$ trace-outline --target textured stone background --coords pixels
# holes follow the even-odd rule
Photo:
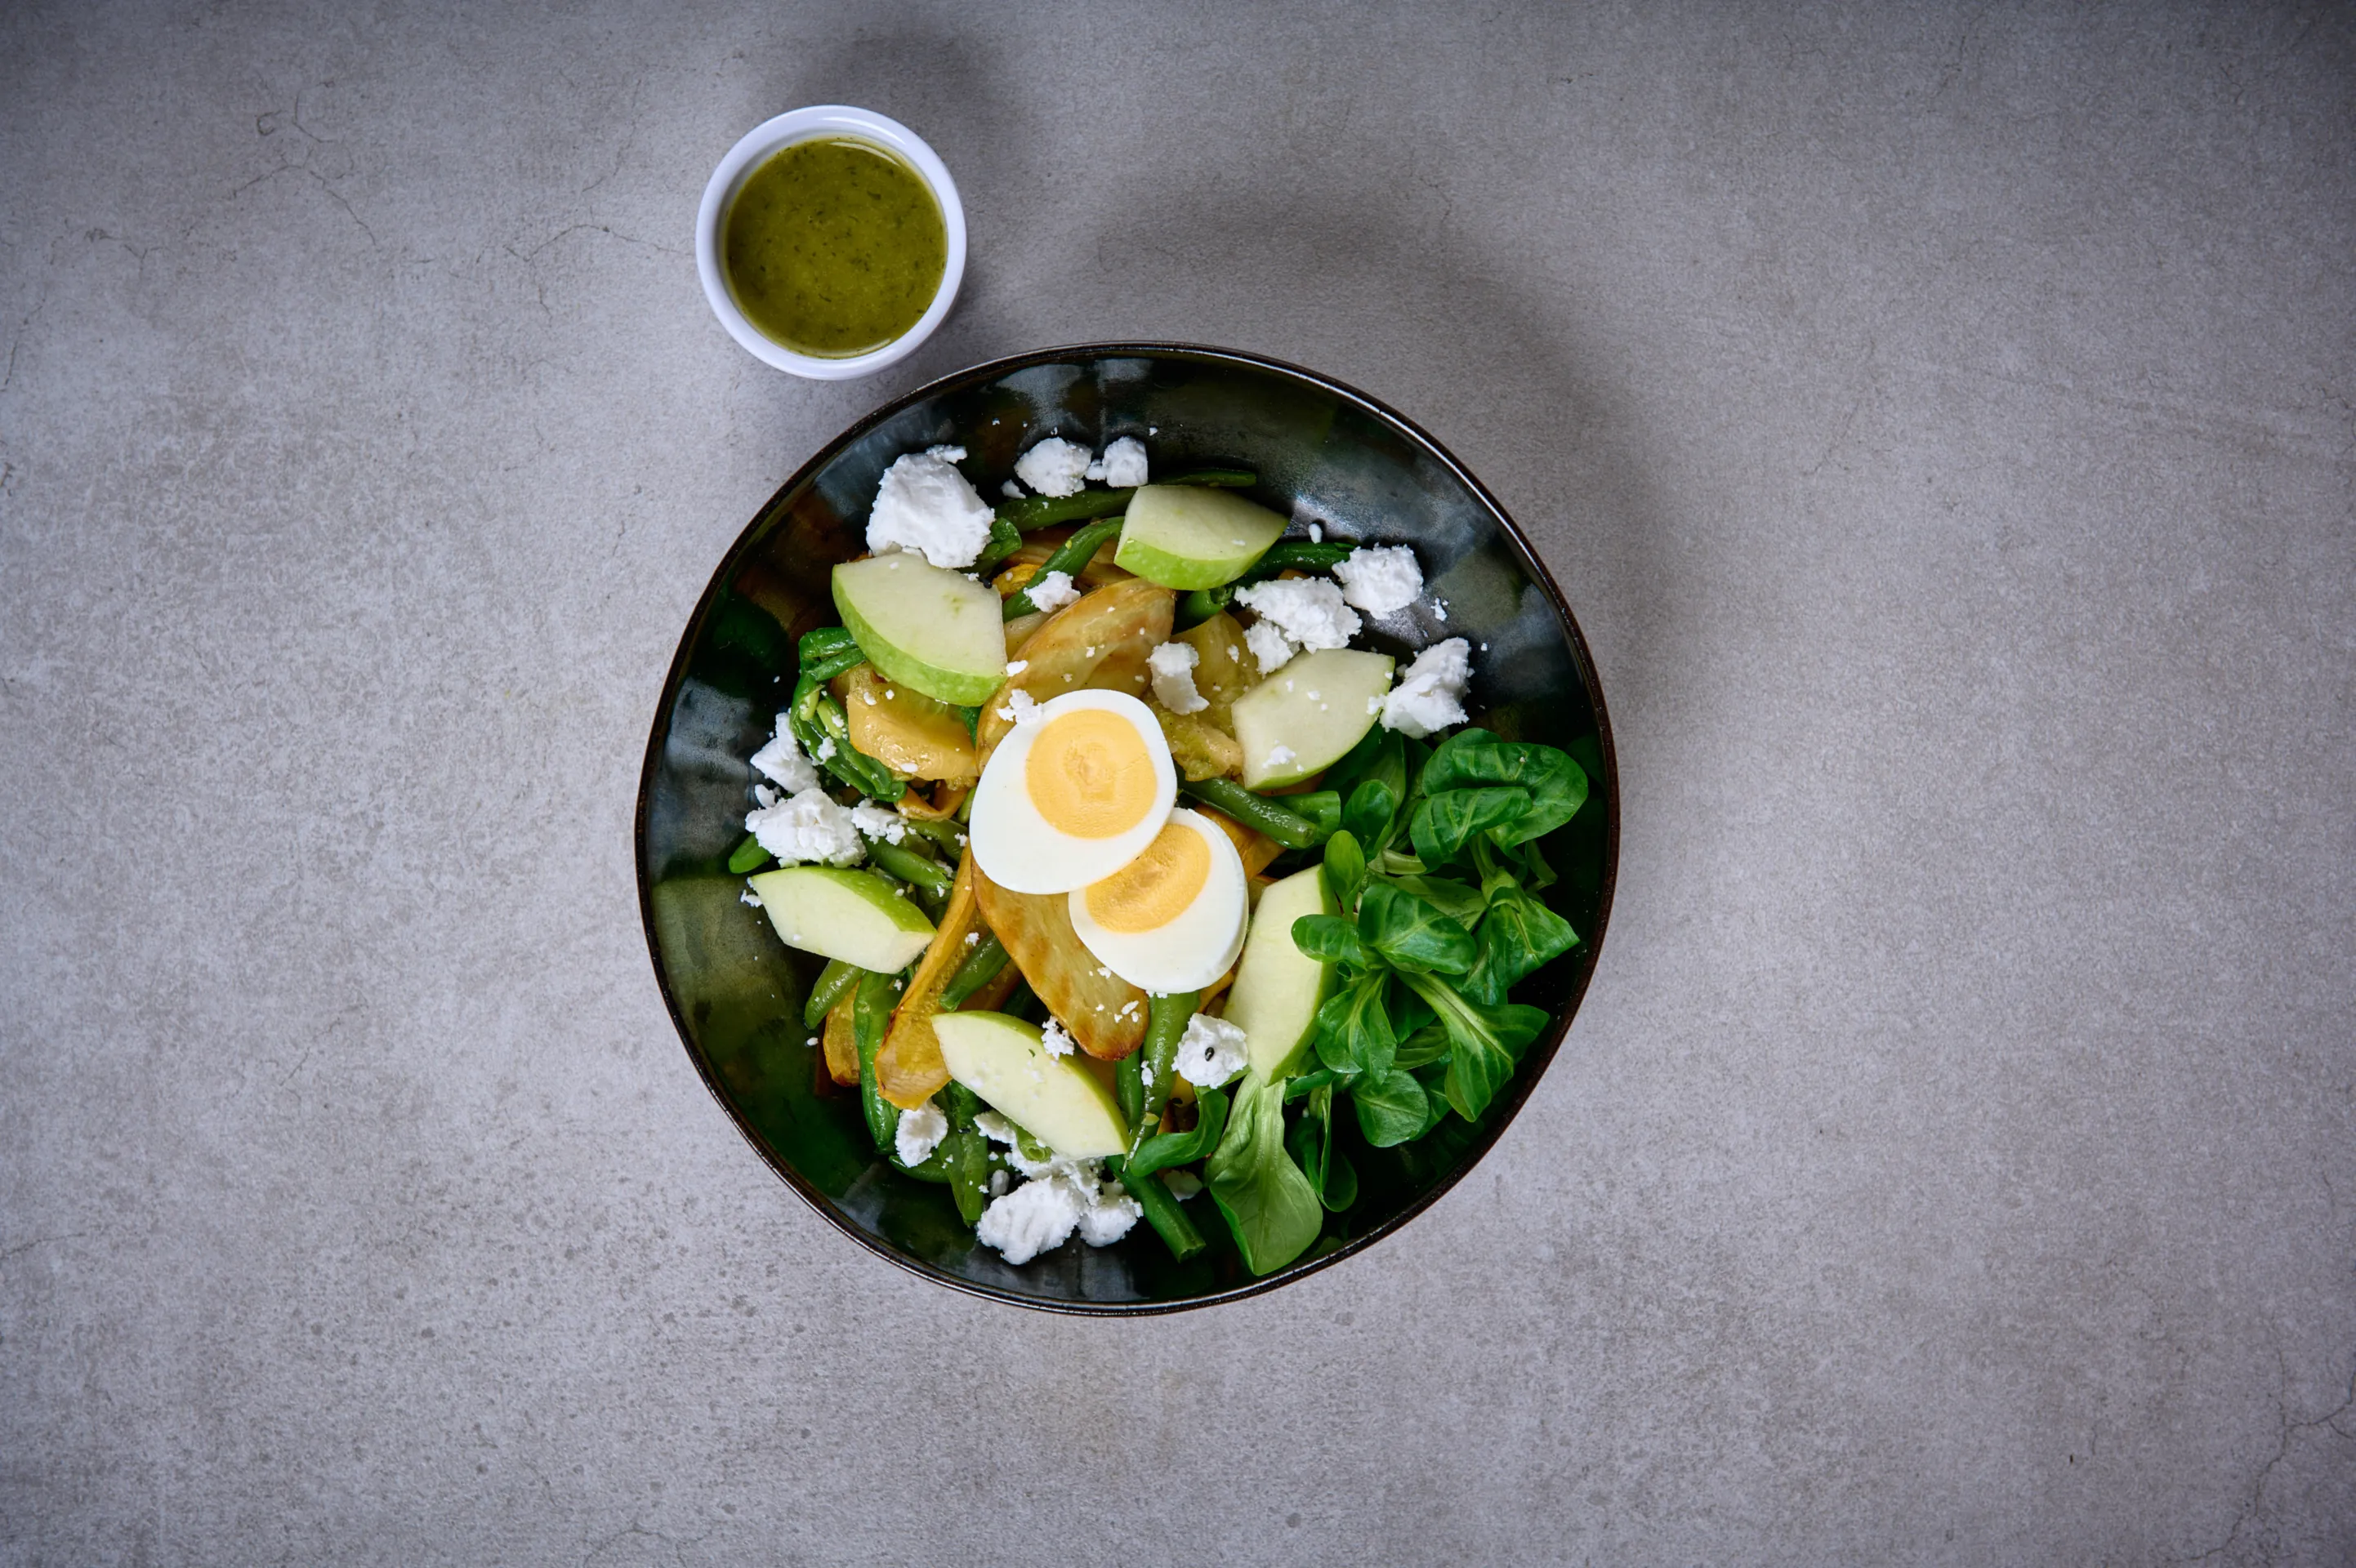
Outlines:
[[[715,5],[12,5],[0,12],[0,1553],[12,1563],[1985,1563],[2346,1562],[2356,1550],[2356,16],[2264,6],[1684,7]],[[907,1277],[840,1239],[759,1166],[694,1079],[660,1008],[637,926],[627,825],[642,742],[673,641],[719,552],[784,474],[877,400],[1000,351],[1130,334],[1215,341],[1306,362],[1365,386],[1433,428],[1530,524],[1592,637],[1619,730],[1626,809],[1619,903],[1590,1001],[1527,1114],[1451,1198],[1369,1255],[1261,1300],[1166,1321],[1071,1322],[976,1303]],[[782,107],[832,99],[904,117],[945,153],[968,197],[974,259],[956,320],[897,374],[828,388],[766,372],[709,319],[687,247],[704,175],[738,133]]]

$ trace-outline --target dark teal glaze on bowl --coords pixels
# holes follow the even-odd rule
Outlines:
[[[1314,373],[1242,353],[1183,346],[1117,344],[1039,351],[963,370],[892,402],[840,436],[782,487],[739,538],[705,590],[671,665],[647,752],[636,822],[642,912],[658,979],[694,1067],[754,1148],[787,1184],[851,1238],[926,1279],[1041,1310],[1103,1314],[1173,1311],[1268,1290],[1364,1249],[1431,1204],[1477,1162],[1521,1105],[1560,1043],[1595,966],[1612,896],[1618,836],[1616,770],[1602,697],[1585,643],[1558,588],[1498,503],[1431,438],[1371,397]],[[1362,1193],[1300,1261],[1262,1278],[1246,1272],[1207,1194],[1189,1205],[1212,1249],[1181,1266],[1143,1223],[1112,1248],[1068,1244],[1018,1269],[978,1243],[957,1218],[948,1189],[904,1176],[873,1155],[854,1092],[833,1089],[799,1014],[821,961],[782,946],[723,866],[751,806],[749,756],[766,739],[793,684],[798,637],[834,620],[827,569],[863,551],[863,521],[884,468],[902,453],[944,443],[964,445],[987,496],[1033,442],[1055,433],[1098,446],[1126,433],[1145,440],[1158,473],[1219,464],[1257,470],[1256,500],[1298,517],[1331,519],[1343,536],[1412,545],[1449,618],[1415,607],[1413,629],[1360,639],[1402,656],[1451,635],[1473,641],[1472,723],[1571,750],[1591,774],[1589,805],[1543,847],[1562,879],[1545,895],[1584,941],[1515,991],[1554,1016],[1478,1125],[1449,1116],[1427,1140],[1396,1150],[1350,1147]]]

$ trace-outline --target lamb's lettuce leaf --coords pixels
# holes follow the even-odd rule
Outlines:
[[[1234,1235],[1247,1267],[1255,1275],[1266,1275],[1294,1260],[1314,1242],[1323,1225],[1323,1209],[1318,1193],[1285,1149],[1284,1082],[1265,1080],[1248,1073],[1236,1093],[1226,1131],[1204,1169],[1207,1187]]]

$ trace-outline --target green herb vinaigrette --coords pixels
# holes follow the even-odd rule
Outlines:
[[[908,331],[922,317],[938,289],[947,263],[947,230],[939,204],[918,172],[893,151],[862,137],[834,136],[792,144],[760,164],[737,189],[723,226],[723,266],[737,305],[756,328],[788,349],[817,357],[850,357],[879,349]]]

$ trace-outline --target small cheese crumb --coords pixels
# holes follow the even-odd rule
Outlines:
[[[1265,759],[1264,766],[1273,769],[1290,763],[1296,760],[1296,754],[1289,745],[1280,743],[1271,749]]]
[[[755,783],[753,787],[754,799],[758,806],[765,807],[774,805],[779,797],[777,792],[764,784]]]
[[[761,898],[748,886],[740,892],[740,902],[756,909],[765,908]]]
[[[1058,1022],[1050,1018],[1043,1029],[1042,1045],[1050,1056],[1059,1058],[1071,1055],[1076,1048],[1076,1042]]]
[[[1373,616],[1387,615],[1408,606],[1422,593],[1424,582],[1411,549],[1401,547],[1359,548],[1333,568],[1333,575],[1343,585],[1343,597],[1351,605]]]
[[[1080,596],[1070,574],[1060,571],[1041,573],[1025,585],[1024,591],[1035,609],[1051,613],[1070,603]]]
[[[1090,448],[1059,437],[1050,437],[1035,444],[1015,463],[1015,475],[1032,490],[1047,496],[1065,497],[1081,491],[1092,456]]]
[[[895,1151],[902,1165],[908,1167],[920,1165],[930,1157],[948,1130],[948,1119],[942,1110],[929,1099],[915,1110],[903,1111],[899,1118],[895,1136]]]
[[[1038,722],[1038,705],[1027,691],[1018,689],[1009,693],[1007,704],[995,710],[997,717],[1010,721],[1019,727]]]
[[[993,512],[954,464],[966,458],[965,448],[943,445],[897,458],[884,474],[865,531],[870,550],[879,555],[896,549],[921,553],[935,567],[960,570],[971,566],[988,545]]]
[[[810,760],[805,757],[788,726],[787,715],[779,713],[773,738],[751,757],[751,766],[792,795],[817,786],[819,779]]]
[[[1440,729],[1465,720],[1462,699],[1470,677],[1470,649],[1466,639],[1457,636],[1430,646],[1420,653],[1383,703],[1381,724],[1413,738],[1422,738]]]
[[[1323,530],[1321,523],[1312,522],[1309,527],[1309,536],[1312,543],[1323,542]]]
[[[1246,630],[1246,643],[1255,658],[1263,676],[1272,674],[1293,657],[1293,646],[1272,623],[1261,620]]]
[[[1110,486],[1119,488],[1137,487],[1148,483],[1148,455],[1142,443],[1132,436],[1123,436],[1116,439],[1107,446],[1099,464],[1102,480]]]
[[[1025,493],[1022,485],[1014,480],[1010,478],[1002,482],[1001,491],[1005,497],[1018,500],[1025,497]]]
[[[831,735],[823,735],[814,753],[814,761],[822,763],[830,759],[836,752],[836,743]]]
[[[963,944],[969,948],[977,945],[980,939],[979,932],[969,932],[963,940]]]
[[[1448,610],[1445,602],[1439,600],[1435,598],[1433,602],[1433,614],[1439,621],[1445,623],[1448,619]]]
[[[865,848],[850,811],[831,801],[822,790],[813,787],[777,804],[754,811],[744,819],[746,827],[763,848],[783,864],[822,863],[838,866],[854,865],[865,857]]]
[[[878,838],[894,845],[901,843],[907,835],[906,820],[898,811],[873,802],[862,800],[851,813],[853,824],[861,833],[871,838]]]
[[[1006,664],[1004,673],[1011,677],[1021,674],[1030,667],[1027,660],[1017,659],[1010,661]]]
[[[1175,1061],[1177,1072],[1197,1089],[1222,1086],[1243,1070],[1247,1061],[1247,1033],[1241,1027],[1198,1012],[1190,1019],[1180,1041]]]
[[[1205,709],[1210,703],[1198,692],[1193,674],[1200,660],[1199,651],[1188,643],[1173,641],[1161,644],[1153,649],[1147,659],[1154,696],[1171,713],[1190,714]]]

